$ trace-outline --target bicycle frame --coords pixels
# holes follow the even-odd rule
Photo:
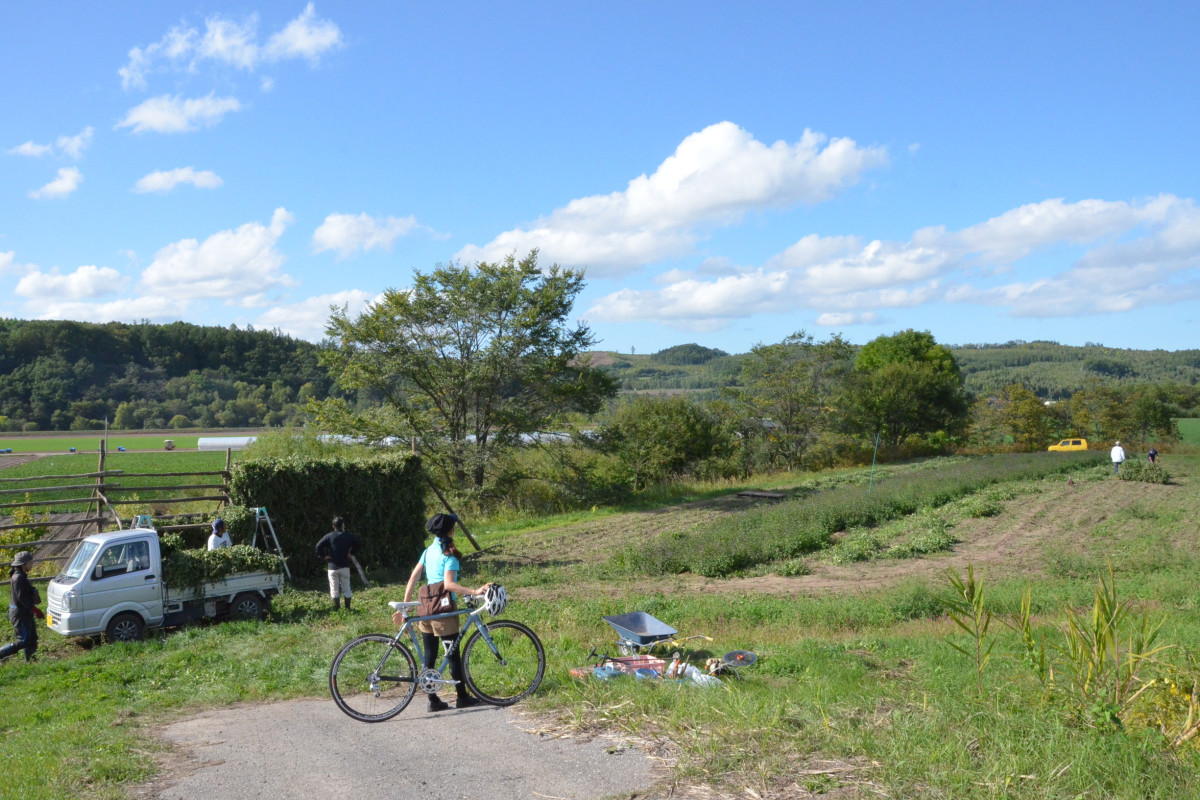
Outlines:
[[[433,669],[440,675],[444,675],[449,663],[448,654],[456,649],[472,628],[478,631],[481,637],[495,656],[503,661],[502,656],[488,632],[487,627],[479,620],[485,608],[481,605],[473,609],[465,608],[433,615],[421,616],[406,616],[405,622],[394,636],[395,641],[402,642],[406,632],[412,645],[413,652],[421,666],[421,675],[417,681],[427,693],[435,693],[437,685],[457,685],[458,681],[441,678],[427,681],[423,680],[425,670],[430,669],[425,667],[424,651],[414,623],[439,620],[466,615],[467,619],[460,627],[452,643],[448,645],[443,641],[443,655],[441,663]],[[399,612],[417,606],[416,602],[392,604]],[[383,666],[382,661],[377,671]]]

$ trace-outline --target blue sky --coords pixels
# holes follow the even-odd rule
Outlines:
[[[9,317],[253,325],[319,340],[332,303],[356,309],[439,262],[490,260],[538,247],[543,262],[586,269],[587,285],[575,308],[609,350],[647,352],[690,341],[735,353],[803,329],[820,339],[839,332],[856,344],[911,326],[952,344],[1042,339],[1138,348],[1195,348],[1200,316],[1200,159],[1197,155],[1200,5],[1179,3],[504,3],[297,2],[245,4],[130,2],[109,5],[15,2],[0,5],[0,287],[0,313]]]

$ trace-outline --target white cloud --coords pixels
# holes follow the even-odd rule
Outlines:
[[[21,155],[31,157],[39,157],[53,153],[53,145],[40,145],[28,140],[26,143],[9,149],[6,153],[10,155]]]
[[[191,166],[167,171],[157,171],[150,173],[138,180],[133,189],[137,193],[159,192],[164,193],[171,191],[174,187],[182,183],[189,183],[198,188],[212,189],[220,186],[224,183],[221,178],[212,171],[196,171]]]
[[[852,140],[806,131],[794,145],[781,141],[766,145],[732,122],[721,122],[688,136],[652,175],[632,179],[624,191],[576,199],[530,226],[502,233],[486,246],[466,246],[455,256],[463,261],[496,260],[509,253],[539,248],[546,260],[587,266],[591,275],[620,274],[647,263],[689,252],[709,228],[736,223],[746,211],[826,201],[859,179],[864,171],[887,164],[887,152],[882,147],[860,147]]]
[[[211,93],[206,97],[185,100],[178,96],[163,95],[149,99],[128,111],[124,119],[114,127],[132,127],[135,133],[150,131],[162,133],[176,133],[196,130],[198,125],[211,126],[217,124],[226,113],[239,111],[243,107],[235,97],[216,97]]]
[[[17,285],[13,293],[28,298],[43,298],[49,300],[77,300],[102,296],[124,289],[129,281],[116,270],[108,267],[99,268],[92,265],[78,267],[74,272],[64,275],[60,274],[57,269],[47,273],[36,270],[24,276]]]
[[[145,319],[167,322],[180,319],[186,312],[186,301],[177,298],[157,296],[141,296],[143,297],[124,298],[102,303],[52,300],[43,298],[26,304],[29,315],[39,319],[67,319],[101,323],[115,321],[133,322]]]
[[[369,304],[378,300],[380,296],[356,289],[330,294],[314,296],[300,302],[278,306],[263,313],[254,323],[256,328],[278,329],[294,337],[314,341],[325,339],[325,329],[331,314],[331,306],[345,307],[352,316],[361,313]]]
[[[762,313],[780,313],[802,307],[819,311],[818,325],[839,325],[872,322],[875,309],[911,307],[935,301],[976,303],[1007,307],[1015,317],[1078,316],[1124,310],[1200,296],[1200,282],[1193,273],[1200,265],[1200,212],[1193,201],[1166,195],[1135,203],[1088,200],[1072,203],[1054,199],[1023,206],[954,233],[939,227],[919,229],[908,242],[873,241],[863,244],[853,237],[806,237],[766,262],[765,267],[710,279],[700,271],[671,273],[662,287],[649,290],[625,289],[600,298],[587,313],[589,318],[607,321],[658,321],[681,326],[716,325]],[[1070,268],[1054,276],[989,287],[988,281],[1035,253],[1066,245],[1091,247]]]
[[[29,192],[29,196],[34,199],[52,199],[65,198],[77,189],[84,179],[78,168],[59,168],[56,178],[40,188]]]
[[[280,31],[271,37],[266,48],[266,53],[269,58],[276,60],[297,57],[304,57],[314,64],[323,53],[341,46],[343,42],[339,28],[334,22],[316,19],[314,5],[310,1],[300,16],[290,22]]]
[[[253,72],[265,61],[274,62],[302,57],[315,65],[323,54],[345,44],[339,27],[331,21],[317,18],[314,5],[310,2],[301,14],[271,36],[264,47],[258,43],[258,15],[253,13],[240,21],[217,14],[205,19],[203,35],[194,27],[181,24],[169,30],[160,41],[141,47],[134,47],[129,51],[127,64],[118,70],[124,90],[147,89],[147,76],[159,70],[196,72],[202,62],[209,61]],[[264,92],[271,88],[264,83]]]
[[[259,49],[256,43],[257,35],[257,15],[251,15],[240,24],[233,20],[217,16],[206,19],[206,31],[196,47],[196,53],[199,58],[206,58],[225,63],[242,69],[253,70],[259,60]]]
[[[141,284],[147,292],[181,299],[220,298],[231,304],[260,295],[269,290],[294,284],[294,279],[279,270],[286,258],[275,249],[275,244],[292,221],[292,216],[282,207],[274,212],[270,225],[247,223],[234,230],[225,230],[211,235],[202,243],[194,239],[186,239],[171,244],[157,251],[154,261],[142,272]]]
[[[379,220],[365,213],[357,215],[329,214],[324,221],[315,231],[312,238],[314,252],[337,250],[340,258],[348,257],[358,250],[367,251],[378,247],[389,251],[394,240],[418,227],[415,217],[409,216],[404,218],[388,217]]]
[[[819,315],[816,319],[816,325],[831,327],[842,327],[861,324],[874,324],[879,321],[879,315],[874,312],[827,312]]]
[[[90,143],[94,133],[94,129],[89,125],[78,134],[72,137],[62,136],[58,138],[56,143],[59,150],[72,158],[77,160],[81,157],[83,150],[87,148]]]
[[[11,155],[21,155],[33,157],[55,154],[61,154],[77,160],[81,157],[83,152],[89,145],[95,130],[90,125],[74,136],[59,136],[54,144],[40,145],[30,141],[5,151]]]
[[[146,89],[146,76],[156,60],[163,59],[176,64],[180,63],[192,53],[198,33],[195,29],[178,26],[168,31],[160,42],[153,43],[144,48],[135,47],[130,50],[128,64],[117,72],[122,77],[122,86],[126,91],[132,88]]]

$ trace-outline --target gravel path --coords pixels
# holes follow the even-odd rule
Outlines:
[[[411,707],[390,722],[363,724],[343,715],[330,700],[308,700],[218,709],[165,726],[158,734],[177,749],[162,778],[136,794],[158,800],[249,800],[253,798],[320,798],[324,800],[415,800],[467,798],[558,798],[562,800],[597,800],[646,790],[656,779],[654,763],[639,750],[600,737],[589,741],[548,737],[523,730],[533,725],[510,710],[488,707],[428,714],[418,696]]]

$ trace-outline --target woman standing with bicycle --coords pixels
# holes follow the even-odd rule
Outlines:
[[[443,582],[445,589],[452,593],[467,595],[484,595],[490,583],[473,590],[457,583],[457,575],[460,569],[460,554],[454,543],[453,534],[457,519],[455,515],[438,513],[427,522],[426,528],[435,538],[434,542],[423,552],[406,585],[404,601],[408,602],[423,572],[427,583]],[[451,677],[456,683],[456,708],[464,709],[481,703],[466,689],[461,658],[455,640],[459,630],[459,616],[419,622],[418,627],[422,635],[422,643],[424,667],[431,670],[435,666],[439,639],[447,650],[447,660]],[[448,709],[449,705],[435,694],[429,694],[429,711],[436,712]],[[403,626],[405,618],[404,612],[398,611],[392,616],[396,626]]]

